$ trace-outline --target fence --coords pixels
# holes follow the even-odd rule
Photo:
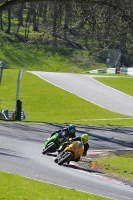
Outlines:
[[[16,112],[11,110],[0,110],[0,120],[16,120]],[[25,120],[26,118],[26,113],[27,112],[23,111],[21,113],[21,120]]]

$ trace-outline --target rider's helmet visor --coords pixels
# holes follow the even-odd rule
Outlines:
[[[89,141],[86,139],[82,138],[83,145],[84,144],[85,144]]]

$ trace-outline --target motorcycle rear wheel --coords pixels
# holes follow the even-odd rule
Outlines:
[[[46,147],[43,151],[42,154],[51,153],[56,151],[56,147],[54,143],[52,143]]]
[[[68,153],[66,154],[58,161],[58,165],[61,165],[65,163],[70,161],[73,157],[73,155]]]

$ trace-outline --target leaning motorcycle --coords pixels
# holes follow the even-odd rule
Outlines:
[[[57,165],[61,165],[65,163],[70,163],[68,162],[73,161],[80,157],[83,153],[84,151],[84,144],[83,146],[82,142],[78,141],[76,141],[72,143],[67,146],[64,150],[65,151],[63,151],[56,157],[54,161],[57,163],[59,164]]]
[[[63,145],[64,142],[68,141],[68,133],[64,131],[62,131],[60,132],[55,134],[51,137],[46,140],[44,144],[45,149],[44,147],[42,154],[51,153],[56,152],[56,151],[59,147]]]

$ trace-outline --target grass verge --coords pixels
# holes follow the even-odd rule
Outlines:
[[[114,88],[131,96],[133,96],[133,77],[127,76],[120,76],[116,78],[115,79],[115,75],[113,79],[113,77],[111,78],[106,77],[102,78],[98,77],[99,78],[94,78],[104,84]]]
[[[111,174],[116,175],[119,177],[125,178],[129,180],[133,181],[133,153],[128,153],[126,154],[110,156],[105,157],[96,159],[97,162],[99,167],[104,171],[107,173]]]
[[[40,200],[89,200],[87,199],[94,200],[104,200],[108,198],[97,196],[98,195],[89,194],[78,191],[71,189],[60,187],[55,185],[37,181],[19,176],[3,172],[0,171],[0,181],[1,179],[0,186],[0,199],[3,200],[37,200],[35,199]]]

